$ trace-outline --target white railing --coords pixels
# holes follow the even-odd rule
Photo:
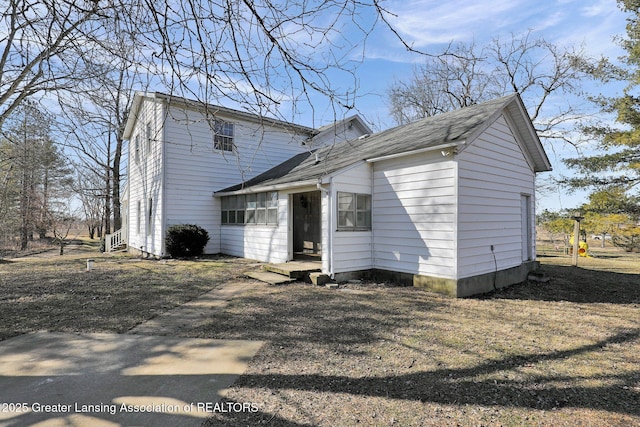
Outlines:
[[[122,247],[126,244],[126,240],[123,237],[123,233],[121,228],[113,233],[105,235],[105,252],[111,252],[117,249]]]

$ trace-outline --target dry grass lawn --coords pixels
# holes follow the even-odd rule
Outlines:
[[[448,425],[559,426],[640,425],[640,257],[608,250],[598,258],[580,259],[580,268],[570,267],[570,257],[552,255],[539,258],[551,281],[547,283],[528,282],[478,298],[452,299],[415,289],[378,284],[346,285],[335,291],[300,283],[274,288],[256,282],[251,291],[200,321],[182,335],[193,337],[254,339],[268,342],[251,362],[248,369],[226,393],[227,401],[256,404],[259,412],[219,413],[207,423],[212,426],[435,426]],[[95,272],[84,272],[85,258],[66,257],[14,260],[0,265],[3,292],[0,296],[0,339],[37,329],[124,332],[137,324],[217,286],[224,281],[257,266],[248,261],[225,258],[194,261],[145,261],[121,256],[98,258]]]

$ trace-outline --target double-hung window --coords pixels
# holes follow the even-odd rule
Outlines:
[[[215,120],[214,125],[214,148],[219,150],[226,151],[234,151],[234,127],[233,123],[230,123],[219,120]]]
[[[344,192],[338,192],[338,229],[346,231],[365,231],[371,229],[371,195],[365,194],[350,193]]]

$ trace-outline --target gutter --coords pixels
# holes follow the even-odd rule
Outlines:
[[[464,145],[467,141],[463,140],[461,141],[455,142],[428,147],[416,150],[398,153],[377,157],[371,158],[366,160],[367,163],[372,163],[380,161],[392,159],[402,157],[439,150],[443,150],[456,147],[460,145]]]
[[[314,186],[318,183],[318,179],[312,179],[310,180],[300,181],[292,183],[285,183],[270,185],[259,185],[253,186],[238,190],[230,191],[222,191],[214,192],[213,197],[247,194],[270,191],[275,191],[292,189],[304,187]]]

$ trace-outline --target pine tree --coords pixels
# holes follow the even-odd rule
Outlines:
[[[613,98],[599,97],[594,100],[601,105],[603,112],[615,115],[617,126],[593,126],[582,129],[599,140],[599,154],[578,158],[564,159],[565,164],[578,171],[580,175],[574,178],[567,178],[562,181],[573,188],[585,188],[594,187],[598,188],[615,187],[627,190],[640,183],[640,95],[638,91],[640,84],[640,0],[618,0],[619,7],[628,14],[626,30],[627,37],[619,42],[627,53],[622,67],[615,66],[605,61],[591,71],[594,77],[604,82],[615,80],[627,84],[621,96]]]

